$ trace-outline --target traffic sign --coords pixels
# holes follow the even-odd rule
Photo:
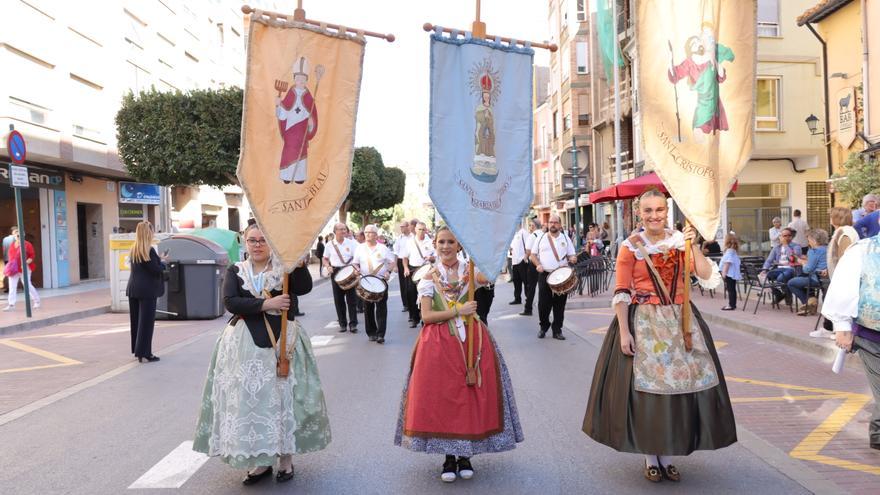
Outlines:
[[[27,167],[14,165],[10,164],[9,169],[9,173],[10,185],[15,188],[29,188],[29,179]]]
[[[26,158],[26,144],[24,138],[20,132],[13,130],[9,133],[7,140],[7,147],[11,161],[16,164],[23,164]]]

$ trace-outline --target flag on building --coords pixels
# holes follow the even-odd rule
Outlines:
[[[242,124],[241,154],[237,174],[257,221],[274,252],[286,263],[292,264],[308,253],[316,237],[349,194],[355,126],[360,87],[365,40],[361,37],[344,35],[293,21],[269,20],[256,11],[251,17],[247,53],[247,67]]]
[[[751,0],[638,0],[636,38],[638,49],[640,111],[646,161],[658,174],[678,206],[704,237],[715,238],[720,219],[720,208],[738,174],[751,158],[754,133],[754,99],[756,84],[756,1]]]
[[[610,4],[611,1],[618,2],[618,14],[621,10],[619,4],[619,0],[596,0],[597,6],[596,18],[597,32],[597,37],[599,44],[599,50],[606,78],[609,82],[613,77],[614,57],[614,52],[617,51],[617,67],[624,67],[624,60],[619,46],[616,19],[614,19]]]
[[[532,71],[533,49],[473,38],[466,32],[464,38],[444,36],[438,27],[431,37],[431,56],[429,194],[437,210],[480,270],[493,280],[505,263],[509,243],[532,201]]]

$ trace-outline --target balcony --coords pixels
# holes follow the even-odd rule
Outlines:
[[[614,114],[614,97],[612,88],[609,86],[603,88],[598,98],[599,110],[593,125],[613,122]],[[620,94],[621,92],[620,105],[621,115],[630,115],[632,106],[632,81],[628,71],[624,70],[621,75],[620,84]]]

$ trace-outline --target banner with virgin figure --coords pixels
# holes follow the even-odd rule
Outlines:
[[[251,16],[247,52],[247,67],[241,137],[241,151],[237,174],[257,221],[274,252],[289,266],[309,252],[314,240],[349,194],[355,126],[360,88],[365,40],[362,36],[352,36],[285,19],[270,19],[257,10]]]
[[[756,0],[638,0],[637,12],[638,23],[635,30],[639,55],[639,92],[644,145],[648,163],[659,176],[677,204],[699,232],[706,238],[715,238],[720,222],[720,208],[740,172],[750,159],[754,137],[756,73]]]
[[[437,26],[431,36],[430,61],[430,120],[429,193],[436,209],[480,270],[492,281],[497,276],[505,263],[509,243],[532,202],[532,65],[534,52],[531,47],[473,38],[468,32],[446,36]]]

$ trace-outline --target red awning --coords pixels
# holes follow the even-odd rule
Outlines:
[[[650,188],[655,188],[668,195],[667,190],[656,173],[652,172],[631,180],[625,181],[620,184],[589,194],[590,203],[600,203],[614,201],[621,199],[631,199],[639,196],[646,190]],[[736,191],[738,183],[734,183],[732,190]]]

